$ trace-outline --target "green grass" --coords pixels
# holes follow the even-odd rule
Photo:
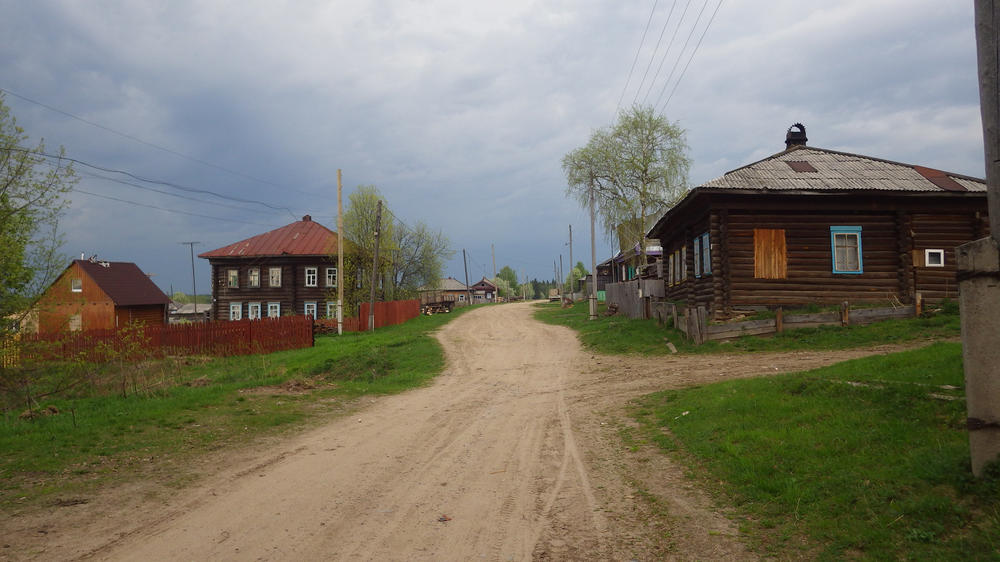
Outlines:
[[[960,399],[964,394],[960,343],[938,343],[916,350],[849,361],[804,373],[728,382],[684,390],[655,393],[642,399],[634,412],[649,438],[667,451],[677,451],[700,471],[706,484],[719,489],[739,509],[745,533],[762,552],[780,558],[846,559],[1000,560],[1000,466],[993,466],[989,478],[974,481],[970,472],[964,401]]]
[[[120,396],[120,374],[111,367],[54,365],[32,374],[39,382],[68,376],[67,372],[86,371],[87,383],[41,401],[42,406],[54,406],[60,414],[22,421],[17,415],[25,408],[17,396],[8,396],[0,426],[0,509],[47,500],[54,495],[121,475],[163,457],[182,457],[305,426],[329,414],[342,411],[346,401],[365,394],[389,394],[421,386],[443,370],[443,351],[430,333],[462,312],[445,315],[421,316],[402,325],[383,328],[376,332],[317,337],[315,347],[263,355],[210,359],[193,357],[129,367],[129,397]]]
[[[567,326],[578,332],[581,342],[586,348],[599,353],[612,354],[664,355],[671,353],[665,342],[672,342],[680,353],[709,353],[749,351],[836,350],[873,345],[960,337],[960,322],[957,306],[947,306],[937,313],[917,318],[895,319],[864,326],[804,328],[786,331],[769,337],[747,336],[725,342],[712,341],[699,346],[690,344],[683,333],[678,330],[658,325],[655,320],[631,320],[621,315],[604,316],[605,306],[600,304],[598,318],[592,321],[588,320],[588,303],[584,301],[564,309],[558,304],[538,304],[535,318],[547,323]]]

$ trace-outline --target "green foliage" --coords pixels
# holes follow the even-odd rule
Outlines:
[[[521,287],[518,281],[516,272],[509,266],[505,264],[497,274],[497,279],[493,280],[497,283],[502,296],[507,297],[514,295],[521,296]],[[503,290],[500,290],[501,285],[503,285]]]
[[[681,447],[690,461],[708,474],[704,480],[720,487],[736,506],[753,541],[769,555],[780,559],[801,558],[933,559],[938,560],[997,559],[1000,555],[1000,468],[978,481],[971,478],[965,416],[961,344],[939,343],[917,350],[849,361],[809,372],[730,382],[653,394],[643,398],[635,413],[649,436],[669,436],[667,451]]]
[[[64,152],[61,148],[55,158],[45,157],[46,147],[40,140],[36,146],[28,146],[28,136],[18,124],[0,95],[0,273],[0,318],[5,319],[12,315],[24,313],[28,304],[52,282],[65,265],[65,260],[57,253],[63,239],[58,232],[58,220],[69,202],[64,198],[76,181],[72,165],[61,158]],[[0,338],[9,330],[4,321],[0,327]]]
[[[171,296],[171,300],[179,304],[191,304],[189,303],[207,304],[211,303],[211,294],[202,294],[195,296],[189,295],[180,291],[176,291]]]
[[[623,244],[631,245],[644,239],[648,218],[659,214],[679,199],[687,189],[687,176],[690,165],[684,130],[657,113],[650,107],[635,106],[621,111],[614,125],[594,131],[586,145],[570,152],[563,158],[562,166],[567,178],[567,193],[588,209],[593,194],[595,209],[607,234],[617,234]]]

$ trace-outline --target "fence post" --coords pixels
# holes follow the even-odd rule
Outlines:
[[[671,314],[673,322],[672,326],[675,328],[678,328],[678,316],[677,305],[673,303],[670,304],[671,310]]]
[[[776,311],[775,322],[775,327],[776,333],[783,333],[783,308],[779,306]]]
[[[922,313],[923,301],[922,292],[916,292],[914,302],[914,307],[915,317],[919,317]]]
[[[699,344],[705,343],[707,340],[707,311],[705,306],[697,306],[697,318],[698,324]]]
[[[843,328],[849,325],[849,302],[844,300],[841,304],[841,324]]]

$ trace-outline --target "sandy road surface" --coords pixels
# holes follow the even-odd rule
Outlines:
[[[582,352],[572,331],[532,321],[530,305],[509,305],[475,310],[448,324],[439,335],[448,356],[448,369],[429,387],[382,399],[356,413],[262,451],[207,468],[217,472],[192,489],[166,500],[145,500],[129,495],[118,509],[99,498],[71,514],[51,513],[51,520],[34,517],[6,527],[14,541],[33,536],[30,550],[6,550],[41,559],[149,560],[570,560],[749,559],[731,522],[663,455],[625,450],[617,433],[628,424],[621,409],[630,398],[656,389],[812,367],[874,352],[807,353],[644,359],[598,357]],[[649,502],[637,497],[636,489],[657,495],[665,509],[653,511]]]

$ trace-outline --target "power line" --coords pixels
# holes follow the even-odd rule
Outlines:
[[[669,17],[664,23],[659,36],[655,47],[651,55],[642,79],[633,100],[634,105],[638,100],[639,93],[642,91],[648,72],[657,53],[664,33],[669,23]]]
[[[712,24],[724,0],[720,0],[713,13],[700,38],[679,77],[666,101],[660,111],[664,112],[685,73],[687,69],[694,57],[704,38]]]
[[[20,148],[5,148],[4,150],[36,155],[51,159],[64,160],[79,164],[86,167],[106,172],[124,175],[139,181],[174,188],[185,192],[206,194],[223,199],[244,203],[260,205],[274,210],[285,211],[295,219],[294,213],[289,208],[275,205],[261,201],[230,196],[209,190],[185,186],[168,181],[145,178],[134,173],[123,170],[108,168],[64,155],[55,155],[35,150]]]
[[[702,7],[695,21],[692,25],[684,44],[678,54],[678,55],[664,84],[654,106],[658,105],[663,93],[670,82],[683,55],[686,50],[691,38],[693,35],[708,3],[708,0],[705,0]]]
[[[669,55],[678,33],[682,25],[688,9],[690,5],[690,0],[688,0],[675,28],[664,54],[661,59],[656,72],[653,78],[650,82],[649,86],[643,99],[644,104],[655,84],[662,69],[664,62],[668,59]],[[676,4],[676,1],[671,10],[671,15]],[[670,19],[668,15],[668,20]]]
[[[310,195],[317,195],[316,193],[308,192],[291,188],[241,172],[224,167],[144,140],[137,137],[111,128],[22,95],[5,88],[0,87],[0,91],[17,98],[95,127],[149,147],[163,151],[178,157],[186,159],[211,168],[250,180],[284,189],[289,189]]]
[[[643,33],[632,64],[624,87],[617,104],[617,108],[620,109],[622,100],[630,82],[634,70],[653,16],[659,0],[654,0],[653,6],[651,10]]]
[[[74,187],[73,192],[80,193],[96,197],[125,203],[133,205],[167,212],[217,220],[274,228],[276,225],[271,225],[221,217],[212,216],[160,207],[155,205],[146,204],[119,198],[111,196],[103,195],[75,188]]]

